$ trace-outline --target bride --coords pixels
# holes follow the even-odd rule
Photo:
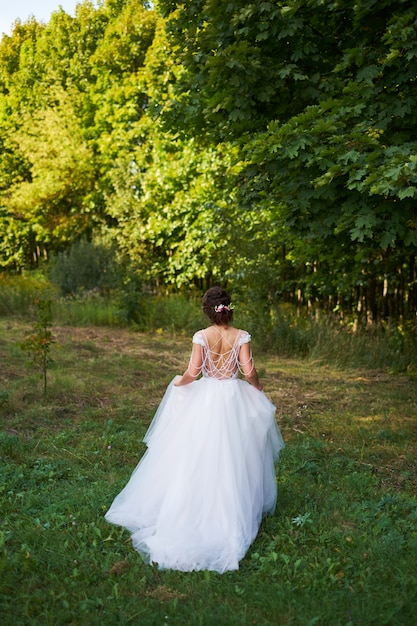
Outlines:
[[[157,563],[159,568],[187,571],[208,569],[222,573],[228,570],[235,570],[257,534],[263,514],[274,512],[277,494],[274,462],[284,444],[275,419],[275,408],[264,394],[252,358],[249,332],[232,327],[233,307],[228,293],[219,287],[212,287],[203,296],[203,310],[211,323],[208,327],[195,333],[189,364],[183,376],[176,376],[169,385],[144,439],[148,448],[125,487],[113,502],[105,517],[108,522],[123,526],[131,532],[133,545],[147,563]]]

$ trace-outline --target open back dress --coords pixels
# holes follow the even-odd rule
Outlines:
[[[148,448],[124,489],[117,496],[105,516],[108,522],[125,527],[131,532],[133,545],[147,563],[157,563],[160,569],[225,571],[238,569],[239,563],[257,534],[263,514],[274,512],[277,495],[276,479],[274,462],[284,444],[275,420],[275,407],[263,393],[239,377],[239,354],[241,346],[250,341],[250,334],[240,329],[231,348],[220,355],[211,350],[204,329],[194,335],[193,342],[202,346],[203,354],[202,377],[184,386],[169,385],[144,439]]]

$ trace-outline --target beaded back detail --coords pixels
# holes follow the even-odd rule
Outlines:
[[[245,343],[250,342],[251,336],[245,331],[239,330],[233,344],[229,343],[219,331],[219,336],[230,345],[230,349],[222,353],[219,353],[210,348],[205,332],[204,330],[196,332],[193,338],[193,343],[200,344],[203,348],[203,357],[202,372],[203,376],[213,378],[220,380],[235,379],[242,370],[241,367],[247,364],[239,362],[239,354],[241,346]],[[252,354],[250,359],[253,368]]]

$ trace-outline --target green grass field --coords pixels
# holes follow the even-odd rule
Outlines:
[[[39,374],[25,365],[25,358],[18,346],[29,324],[9,318],[0,320],[0,492],[0,622],[3,626],[44,625],[100,626],[265,625],[379,625],[414,626],[417,618],[417,380],[415,374],[393,374],[383,370],[339,369],[312,361],[282,359],[277,355],[254,354],[268,395],[277,407],[277,417],[287,444],[277,468],[279,498],[276,514],[264,520],[257,538],[237,571],[222,575],[206,572],[178,573],[144,565],[131,546],[128,532],[105,523],[103,513],[127,480],[145,449],[142,439],[170,379],[186,367],[191,340],[162,333],[144,334],[122,329],[99,327],[55,327],[47,394],[44,398]]]

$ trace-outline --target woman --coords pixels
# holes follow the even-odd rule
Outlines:
[[[277,496],[274,462],[284,444],[275,420],[275,408],[263,393],[251,353],[249,333],[232,327],[233,307],[228,293],[219,287],[212,287],[203,296],[203,310],[212,324],[194,335],[192,353],[184,376],[176,376],[169,386],[144,439],[148,449],[123,490],[116,498],[105,517],[107,521],[130,529],[134,547],[148,563],[156,562],[160,568],[187,571],[207,569],[222,573],[227,570],[235,570],[257,534],[263,514],[274,512]]]

